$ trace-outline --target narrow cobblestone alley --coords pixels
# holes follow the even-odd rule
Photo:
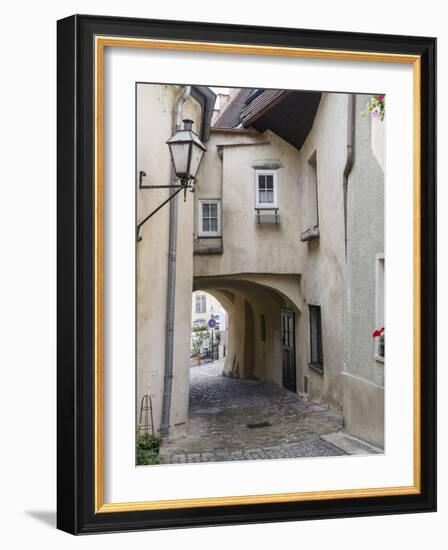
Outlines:
[[[334,456],[346,454],[343,450],[320,438],[320,435],[337,432],[342,429],[342,415],[305,399],[276,385],[263,383],[253,380],[241,380],[222,376],[223,361],[218,361],[190,369],[190,406],[188,430],[185,436],[164,444],[161,451],[164,463],[241,461],[245,460],[323,456]]]

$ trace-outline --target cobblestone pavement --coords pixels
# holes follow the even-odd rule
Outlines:
[[[186,435],[163,444],[161,454],[164,463],[240,461],[244,460],[345,455],[344,451],[321,439],[320,435],[342,430],[342,415],[305,399],[276,385],[250,380],[233,379],[222,376],[223,363],[218,361],[210,364],[190,368],[190,409],[188,429]]]

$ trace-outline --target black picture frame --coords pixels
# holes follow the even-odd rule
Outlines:
[[[57,527],[72,534],[299,520],[436,511],[436,123],[436,38],[248,26],[81,15],[75,15],[58,21],[57,89],[58,93],[57,123],[58,233],[58,339],[58,390]],[[94,293],[95,259],[94,227],[95,221],[94,194],[95,134],[94,121],[94,39],[96,35],[254,45],[416,55],[421,59],[421,163],[421,290],[420,294],[421,374],[421,479],[420,492],[416,494],[236,505],[95,513],[95,416],[94,337],[95,298]]]

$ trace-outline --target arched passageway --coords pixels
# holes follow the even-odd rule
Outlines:
[[[276,384],[297,392],[296,377],[296,357],[299,344],[298,332],[294,329],[300,318],[298,284],[294,285],[286,278],[280,285],[277,278],[275,288],[267,277],[259,276],[245,276],[209,277],[197,277],[194,281],[194,290],[203,290],[216,297],[228,313],[228,330],[227,351],[223,373],[225,376],[243,379],[253,379]]]
[[[338,432],[342,427],[342,415],[301,397],[301,388],[296,382],[297,347],[300,343],[299,330],[295,329],[301,318],[299,281],[292,276],[276,277],[253,275],[194,278],[194,291],[202,291],[215,297],[227,312],[227,352],[224,359],[190,368],[190,407],[187,433],[181,438],[164,443],[161,453],[165,463],[193,462],[213,462],[218,461],[341,455],[343,451],[320,437],[323,433]]]

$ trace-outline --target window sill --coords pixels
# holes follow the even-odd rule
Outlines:
[[[321,375],[325,374],[324,373],[323,365],[322,365],[318,363],[308,363],[308,368],[309,368],[314,371]]]
[[[222,255],[223,253],[223,247],[222,240],[219,236],[214,238],[222,241],[219,243],[213,244],[209,244],[203,243],[203,244],[196,242],[193,247],[193,254],[196,255],[211,255],[209,254]],[[201,240],[207,237],[202,237]]]
[[[384,364],[385,360],[385,358],[384,357],[377,354],[375,354],[374,357],[376,361]]]
[[[258,224],[262,223],[279,224],[280,222],[280,215],[277,208],[256,208],[255,217],[255,222]]]

